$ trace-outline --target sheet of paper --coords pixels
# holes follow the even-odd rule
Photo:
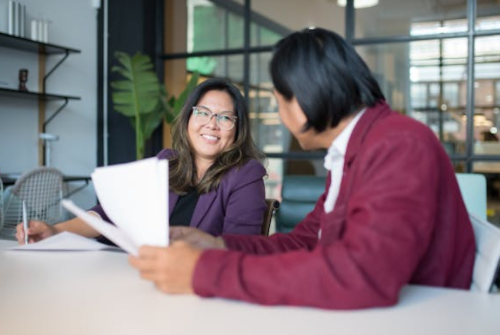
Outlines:
[[[87,223],[106,237],[124,250],[128,253],[137,256],[138,254],[138,247],[136,243],[129,238],[125,232],[95,216],[88,213],[77,206],[70,200],[65,199],[61,202],[64,207],[69,211]]]
[[[87,238],[68,232],[63,232],[38,242],[25,245],[20,245],[10,248],[10,250],[16,250],[47,251],[87,251],[109,249],[114,249],[118,250],[118,248],[100,243],[92,239]]]
[[[134,162],[97,168],[92,174],[93,185],[101,205],[111,220],[133,240],[136,246],[146,245],[168,246],[168,161],[155,158],[155,157]]]

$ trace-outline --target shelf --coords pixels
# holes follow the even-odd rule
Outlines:
[[[54,94],[46,94],[35,92],[25,92],[13,89],[7,88],[0,88],[0,95],[4,96],[13,97],[20,98],[18,97],[27,98],[36,98],[40,100],[46,101],[59,100],[80,100],[80,97],[73,96],[69,96]]]
[[[70,100],[81,100],[80,97],[46,93],[46,81],[51,74],[68,58],[70,54],[81,53],[80,50],[65,47],[53,44],[45,43],[3,33],[0,33],[0,47],[2,47],[34,53],[38,55],[38,74],[39,92],[26,92],[11,88],[5,87],[0,87],[0,96],[9,97],[20,99],[36,99],[38,102],[38,133],[45,133],[47,125],[67,106]],[[57,109],[47,120],[45,117],[46,101],[63,101]],[[45,58],[52,55],[61,56],[59,60],[50,70],[46,70]],[[39,141],[38,150],[39,164],[44,166],[44,147],[42,141]]]
[[[80,53],[80,50],[74,49],[52,44],[40,42],[25,38],[15,36],[3,33],[0,33],[0,46],[22,50],[35,53],[48,54],[59,54],[76,53]]]

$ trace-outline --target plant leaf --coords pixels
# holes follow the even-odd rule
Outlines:
[[[145,114],[153,112],[156,107],[159,94],[159,82],[157,77],[153,70],[153,65],[149,56],[144,55],[139,52],[132,57],[125,53],[116,51],[115,56],[121,65],[113,67],[112,71],[119,73],[125,79],[111,82],[111,87],[114,91],[112,95],[115,110],[129,116],[137,117],[141,114]]]

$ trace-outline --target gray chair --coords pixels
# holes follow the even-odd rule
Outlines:
[[[476,242],[476,255],[474,264],[473,275],[471,290],[485,293],[498,290],[494,283],[499,271],[500,253],[500,229],[486,221],[487,195],[486,180],[483,174],[463,173],[457,173],[456,176],[473,228]]]
[[[275,213],[276,223],[276,232],[289,232],[313,209],[319,197],[324,193],[326,182],[326,177],[322,177],[306,175],[287,175],[283,177],[281,194],[282,198],[279,211]]]
[[[473,213],[483,220],[487,220],[487,190],[486,179],[483,174],[465,173],[456,173],[456,176],[463,199],[467,209],[471,213]]]
[[[0,231],[2,230],[3,226],[3,215],[4,217],[3,211],[3,207],[4,203],[3,198],[3,183],[1,179],[0,180]]]
[[[495,280],[499,272],[500,254],[500,230],[496,227],[472,213],[469,213],[474,232],[476,244],[476,254],[474,264],[471,290],[485,293],[499,291],[495,284]]]
[[[9,194],[6,198],[4,212],[4,225],[0,232],[0,235],[5,238],[14,238],[17,224],[22,221],[22,201],[26,203],[28,218],[30,220],[39,220],[51,224],[61,221],[62,213],[61,202],[63,194],[63,174],[55,168],[39,167],[24,174],[18,179],[11,189]]]

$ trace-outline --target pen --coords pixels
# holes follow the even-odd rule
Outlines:
[[[24,200],[22,203],[22,208],[23,224],[25,236],[24,238],[25,242],[25,244],[28,244],[28,220],[27,215],[26,204]]]

